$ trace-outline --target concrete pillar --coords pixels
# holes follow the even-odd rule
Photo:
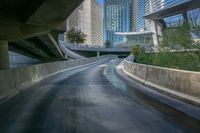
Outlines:
[[[9,68],[10,67],[9,64],[9,56],[8,43],[9,42],[5,41],[0,40],[0,70]]]
[[[100,55],[100,52],[98,50],[97,52],[97,57],[101,56]]]
[[[151,30],[153,33],[152,37],[153,39],[154,47],[157,47],[158,45],[158,39],[157,32],[156,25],[155,21],[151,20]]]
[[[158,35],[157,26],[156,22],[154,20],[150,20],[151,24],[151,30],[153,33],[152,37],[153,41],[154,47],[157,47],[159,43]],[[154,12],[153,9],[153,0],[150,0],[149,3],[149,7],[150,13]],[[162,7],[164,5],[161,5],[161,9]],[[160,1],[163,2],[163,0]]]
[[[157,21],[151,20],[151,30],[153,33],[153,35],[152,35],[154,47],[157,47],[159,44],[161,39],[162,33],[162,25]]]
[[[188,17],[187,12],[186,12],[182,13],[182,15],[184,20],[185,21],[183,22],[188,24]]]

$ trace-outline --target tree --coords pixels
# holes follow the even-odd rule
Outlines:
[[[86,40],[86,36],[88,36],[81,31],[82,30],[77,30],[74,28],[70,29],[72,30],[67,31],[66,38],[69,42],[75,44],[84,43]]]
[[[140,51],[140,46],[138,45],[134,45],[131,49],[131,54],[135,56],[138,56]]]
[[[106,48],[110,48],[111,46],[111,42],[107,40],[104,42],[104,44]]]
[[[191,49],[193,47],[192,44],[192,37],[190,31],[190,27],[188,23],[186,22],[185,22],[179,27],[174,27],[166,29],[163,32],[163,40],[161,46],[161,47],[166,48],[180,50],[187,49]]]

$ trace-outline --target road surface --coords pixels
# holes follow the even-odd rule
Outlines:
[[[117,77],[114,71],[114,66],[120,61],[109,60],[109,61],[63,72],[43,81],[43,82],[28,89],[16,96],[4,102],[0,103],[0,133],[177,133],[200,132],[199,120],[194,120],[190,117],[143,95],[138,92],[134,92],[134,88],[128,85]],[[127,89],[132,89],[133,93],[129,94]]]

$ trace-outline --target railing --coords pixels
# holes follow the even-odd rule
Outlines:
[[[101,46],[95,45],[97,46],[92,45],[94,46],[90,46],[81,44],[78,45],[69,43],[70,42],[65,42],[64,45],[65,47],[71,50],[84,51],[102,51],[117,52],[128,52],[130,51],[130,47],[120,47],[106,48]]]

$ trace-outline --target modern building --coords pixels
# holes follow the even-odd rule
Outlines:
[[[200,6],[200,1],[198,0],[146,0],[149,6],[149,7],[147,11],[143,17],[151,23],[151,29],[150,29],[153,33],[153,38],[154,46],[157,46],[160,42],[161,44],[162,36],[162,31],[167,28],[171,28],[180,26],[184,23],[182,22],[188,22],[192,20],[197,17],[200,21],[200,12],[199,8]]]
[[[115,46],[126,41],[128,39],[123,37],[124,35],[124,33],[135,32],[140,32],[140,35],[142,35],[141,32],[144,31],[150,31],[151,29],[151,25],[150,20],[146,20],[142,17],[148,12],[149,12],[149,0],[105,0],[104,9],[104,41],[108,40],[109,41]],[[119,33],[123,33],[122,35]]]
[[[123,5],[125,6],[122,8],[129,8],[125,11],[131,11],[130,15],[131,16],[126,18],[130,18],[130,22],[131,23],[126,26],[130,26],[130,30],[123,31],[117,30],[115,30],[114,34],[118,36],[124,36],[124,38],[121,44],[125,44],[129,46],[132,45],[137,44],[141,45],[145,47],[154,47],[154,48],[158,46],[162,39],[162,31],[170,26],[176,26],[181,24],[184,20],[189,21],[190,21],[189,16],[193,16],[195,15],[191,15],[191,10],[193,11],[198,9],[194,9],[199,7],[200,1],[198,0],[129,0],[131,7]],[[106,0],[104,1],[108,1],[105,6],[105,13],[109,14],[110,10],[111,7],[112,10],[112,6],[110,6],[108,2],[112,3],[116,0]],[[115,23],[106,23],[105,28],[105,33],[108,33],[110,31],[109,26],[115,27]],[[104,15],[106,16],[105,22],[106,21],[110,20],[109,16]],[[107,39],[111,41],[113,41],[107,36],[106,40]],[[116,46],[116,42],[120,42],[117,40],[115,43]],[[122,10],[118,10],[119,12]],[[117,3],[120,4],[120,2]]]
[[[110,41],[112,45],[119,43],[124,41],[124,38],[122,36],[114,34],[116,33],[114,32],[129,32],[133,29],[130,27],[132,27],[131,23],[132,19],[132,15],[129,14],[132,14],[132,7],[131,0],[105,0],[104,3],[104,32],[105,36],[104,37],[104,41],[108,40],[109,41]]]
[[[74,28],[82,31],[87,35],[86,40],[86,44],[89,45],[103,45],[103,11],[102,6],[97,3],[96,0],[86,0],[75,10],[74,10],[72,14],[67,18],[66,22],[66,26],[67,30],[71,30],[69,29]]]

